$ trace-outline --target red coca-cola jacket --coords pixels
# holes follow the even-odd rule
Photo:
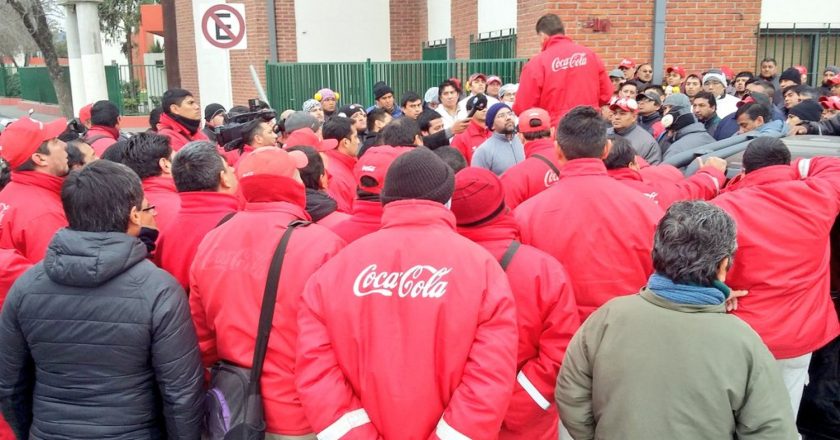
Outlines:
[[[565,270],[559,262],[548,254],[528,245],[521,245],[505,270],[516,301],[518,330],[517,382],[514,386],[511,403],[502,426],[499,439],[525,439],[558,440],[558,413],[556,407],[552,404],[556,380],[567,347],[580,322],[573,291]],[[479,227],[458,229],[459,233],[479,244],[490,252],[497,261],[501,260],[513,241],[520,239],[517,225],[511,214],[507,213]]]
[[[590,49],[572,42],[570,38],[564,35],[553,35],[543,44],[541,52],[529,60],[522,70],[519,87],[513,109],[516,114],[520,114],[529,108],[538,107],[546,110],[551,117],[551,124],[556,127],[560,119],[571,109],[580,105],[590,106],[596,108],[608,103],[613,92],[613,87],[601,59]]]
[[[0,193],[0,248],[15,249],[33,264],[43,259],[48,245],[55,232],[68,225],[63,208],[60,195],[63,179],[52,175],[36,171],[12,172],[11,181]]]
[[[500,178],[504,188],[506,205],[512,210],[524,201],[543,191],[557,181],[558,177],[554,170],[542,158],[548,160],[558,171],[560,166],[554,140],[546,138],[528,142],[524,145],[526,160],[508,169]]]
[[[150,204],[156,206],[156,213],[155,220],[157,225],[157,229],[162,231],[170,225],[180,210],[181,200],[177,191],[173,178],[165,176],[156,176],[143,179],[142,183],[144,194]]]
[[[107,148],[116,143],[119,136],[119,130],[112,127],[94,125],[86,132],[84,139],[86,139],[94,151],[97,157],[101,156]]]
[[[296,381],[306,415],[320,438],[363,439],[493,439],[497,438],[515,381],[517,335],[515,303],[509,284],[497,261],[483,248],[456,233],[454,216],[440,203],[407,199],[385,205],[382,229],[353,242],[316,272],[307,284],[298,318],[299,330]]]
[[[471,163],[473,154],[478,147],[492,135],[492,131],[488,129],[484,123],[472,119],[468,125],[467,129],[463,132],[454,136],[451,142],[451,146],[459,151],[465,157],[467,164]]]
[[[206,135],[199,129],[195,134],[191,134],[187,128],[165,113],[161,113],[158,125],[158,134],[164,135],[170,139],[170,144],[173,150],[177,152],[189,142],[202,140],[209,141]]]
[[[646,282],[653,270],[651,256],[655,227],[664,212],[658,205],[636,190],[610,177],[602,160],[593,158],[568,161],[561,170],[558,182],[545,191],[526,201],[514,211],[524,243],[533,245],[558,259],[566,269],[570,276],[582,322],[596,309],[613,297],[636,293]]]
[[[185,192],[179,194],[181,202],[181,209],[168,227],[161,231],[154,257],[155,263],[175,277],[185,290],[189,294],[189,270],[197,251],[199,244],[208,232],[217,226],[222,218],[229,214],[236,212],[238,208],[238,202],[236,196],[215,192]]]
[[[229,221],[209,232],[200,245],[190,273],[190,306],[205,366],[210,366],[220,359],[250,368],[252,364],[261,304],[271,258],[290,221],[310,219],[301,205],[279,202],[249,203]],[[300,294],[307,279],[345,244],[325,227],[313,224],[295,229],[288,244],[281,273],[273,325],[260,383],[268,432],[293,436],[313,433],[301,406],[294,382],[295,347],[298,336],[297,316]]]
[[[840,159],[820,157],[801,161],[793,165],[770,166],[751,172],[738,182],[727,187],[722,194],[712,201],[732,216],[737,224],[738,246],[726,283],[734,289],[748,290],[749,294],[739,299],[738,309],[734,313],[748,323],[759,335],[777,359],[794,358],[814,351],[840,335],[840,325],[830,297],[829,261],[830,257],[829,234],[840,210]]]
[[[352,242],[362,237],[380,229],[383,209],[381,202],[377,201],[356,199],[353,203],[353,208],[351,217],[331,228],[336,234],[348,243]]]
[[[338,204],[338,211],[346,213],[350,213],[352,208],[352,204],[356,194],[357,183],[355,178],[353,172],[357,159],[342,153],[335,149],[324,152],[327,157],[326,166],[330,177],[327,192]]]
[[[657,203],[663,210],[667,210],[674,202],[685,200],[709,200],[718,195],[726,178],[724,174],[714,167],[708,166],[702,168],[695,174],[676,183],[666,179],[646,178],[638,171],[628,168],[623,168],[608,170],[608,174],[615,179],[639,191]]]

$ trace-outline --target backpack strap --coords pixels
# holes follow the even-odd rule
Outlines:
[[[272,325],[281,271],[286,251],[291,236],[295,228],[308,226],[311,222],[299,220],[294,220],[288,226],[281,238],[272,258],[269,268],[261,308],[256,343],[248,388],[248,396],[260,395],[259,381],[263,366]]]
[[[503,270],[506,270],[519,248],[520,248],[521,244],[518,240],[513,240],[506,251],[502,257],[499,261],[501,266]]]
[[[214,228],[218,227],[230,220],[232,218],[233,218],[236,213],[236,211],[227,214],[223,217],[219,221]]]
[[[559,177],[560,173],[560,172],[557,166],[547,158],[546,157],[539,154],[533,154],[531,157],[538,159],[543,162]]]
[[[101,139],[108,138],[110,137],[106,135],[96,135],[98,136],[93,136],[88,138],[86,137],[82,139],[89,145],[91,145],[95,142]]]

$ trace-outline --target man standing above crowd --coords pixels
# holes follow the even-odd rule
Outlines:
[[[189,91],[182,89],[170,89],[165,92],[162,98],[162,104],[163,112],[158,123],[158,133],[169,138],[171,147],[176,152],[185,146],[189,141],[207,140],[206,136],[200,131],[201,119],[201,110],[198,102]]]
[[[608,103],[613,93],[613,85],[608,77],[602,61],[594,52],[583,46],[575,44],[565,34],[564,24],[556,14],[546,14],[537,21],[536,30],[542,41],[542,52],[531,59],[522,69],[519,88],[513,109],[515,114],[519,114],[532,107],[538,107],[547,110],[551,116],[553,127],[557,124],[564,114],[578,105],[587,105],[596,108]]]

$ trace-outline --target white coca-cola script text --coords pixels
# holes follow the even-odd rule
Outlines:
[[[556,72],[562,70],[583,66],[587,65],[587,60],[586,53],[582,52],[574,53],[567,57],[562,59],[558,57],[552,61],[552,71]]]
[[[354,294],[359,297],[377,294],[389,297],[396,295],[403,298],[407,297],[440,298],[446,293],[448,282],[443,280],[452,270],[452,268],[437,268],[426,265],[416,265],[402,272],[377,272],[377,264],[370,264],[356,278],[353,286]]]

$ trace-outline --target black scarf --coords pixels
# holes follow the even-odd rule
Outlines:
[[[191,135],[195,135],[200,128],[201,120],[194,120],[172,113],[174,114],[169,114],[170,117],[181,125],[188,130]]]

